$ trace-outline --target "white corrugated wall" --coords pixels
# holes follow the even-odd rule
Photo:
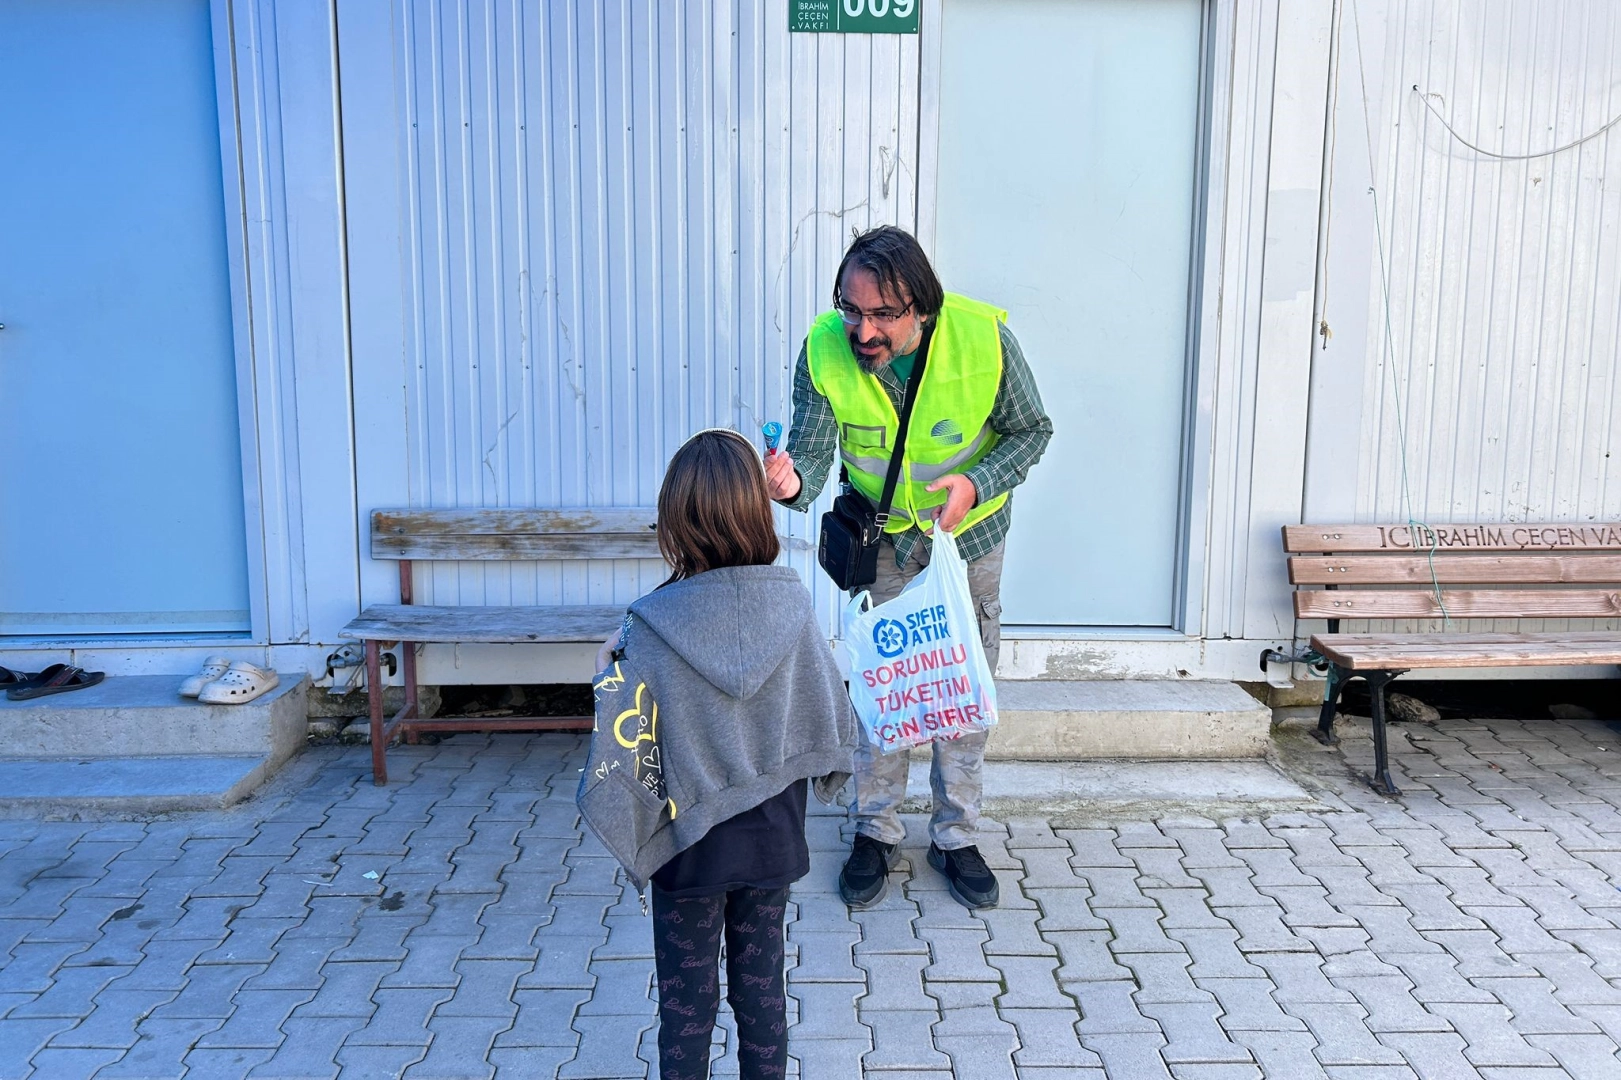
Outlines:
[[[650,504],[667,455],[691,429],[788,417],[792,361],[811,318],[827,303],[835,265],[853,230],[877,222],[930,223],[940,69],[941,0],[924,0],[921,36],[788,34],[785,3],[662,5],[643,1],[468,5],[337,0],[353,340],[356,489],[360,507]],[[1075,669],[1112,676],[1246,672],[1254,662],[1250,639],[1272,644],[1288,636],[1276,523],[1297,518],[1329,18],[1315,0],[1215,1],[1210,62],[1215,108],[1191,500],[1201,506],[1192,526],[1187,636],[1144,643],[1049,643],[1053,652],[1108,653],[1100,664],[1048,657],[1040,640],[1004,653],[1016,678]],[[418,568],[419,601],[484,604],[627,601],[652,584],[657,564],[460,565]],[[814,517],[781,513],[797,565],[817,590],[831,634],[838,599],[810,567]],[[362,593],[369,603],[393,599],[392,566],[358,553]]]
[[[1599,0],[1346,0],[1341,5],[1326,256],[1318,299],[1323,316],[1314,376],[1306,517],[1386,521],[1588,521],[1621,519],[1621,396],[1621,126],[1596,134],[1621,113],[1621,4]]]
[[[829,305],[833,271],[852,230],[881,222],[916,223],[917,36],[789,34],[785,3],[539,2],[400,2],[386,15],[357,4],[338,8],[342,37],[372,47],[353,73],[345,53],[345,130],[359,127],[350,109],[369,109],[391,162],[349,163],[351,222],[357,199],[391,183],[398,210],[396,251],[386,228],[351,227],[353,278],[388,264],[402,291],[399,341],[357,342],[356,410],[376,409],[378,429],[403,410],[404,442],[360,438],[361,505],[386,505],[392,496],[425,507],[652,506],[670,453],[695,430],[723,424],[756,433],[762,420],[789,420],[792,367],[809,320]],[[593,562],[588,565],[471,563],[419,567],[420,603],[629,602],[663,577],[657,562]],[[780,511],[782,531],[794,534],[794,559],[809,579],[813,517]],[[359,80],[379,78],[386,60],[392,92],[367,96]],[[356,167],[372,169],[370,186],[356,181]],[[833,595],[821,597],[832,630]]]

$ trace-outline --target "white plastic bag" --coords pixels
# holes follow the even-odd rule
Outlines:
[[[870,595],[863,591],[848,604],[843,617],[843,638],[850,657],[849,686],[853,705],[870,741],[884,753],[987,729],[997,723],[996,688],[986,659],[967,578],[967,570],[952,534],[935,530],[930,563],[896,598],[868,610]]]

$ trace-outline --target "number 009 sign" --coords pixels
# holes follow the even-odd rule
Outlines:
[[[918,8],[921,0],[789,0],[789,29],[794,32],[917,34],[919,25]]]

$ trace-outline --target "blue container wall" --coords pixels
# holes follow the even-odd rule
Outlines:
[[[227,219],[208,0],[135,5],[105,5],[25,0],[0,7],[0,124],[6,155],[0,172],[0,422],[0,638],[50,638],[137,634],[246,634],[250,628],[249,581],[227,244]]]

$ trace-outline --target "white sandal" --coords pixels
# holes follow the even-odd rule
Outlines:
[[[197,698],[204,686],[226,674],[231,665],[231,661],[227,657],[215,656],[207,659],[200,673],[187,678],[180,686],[179,695],[186,698]]]
[[[210,704],[241,704],[255,699],[278,685],[279,678],[276,672],[261,669],[242,660],[230,664],[226,673],[203,687],[198,696],[200,702]]]

